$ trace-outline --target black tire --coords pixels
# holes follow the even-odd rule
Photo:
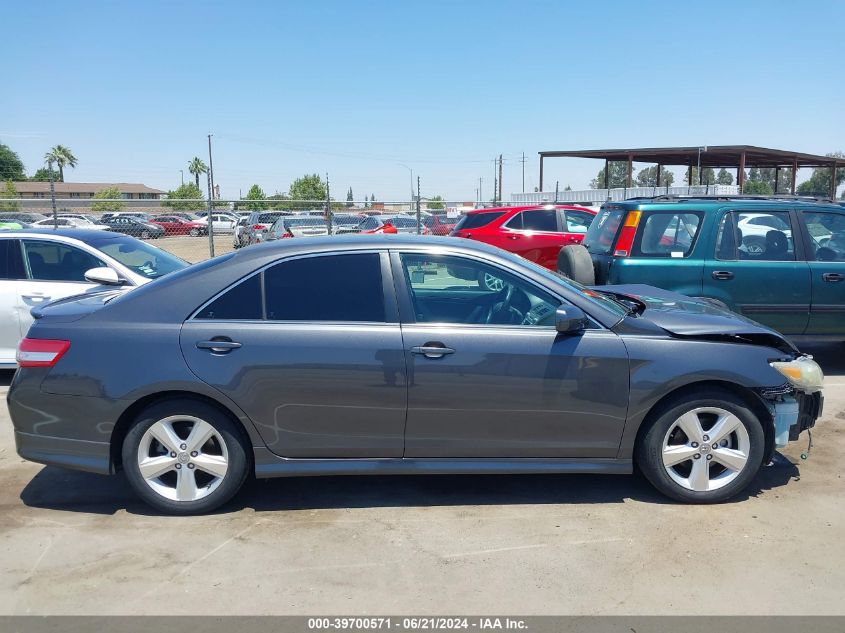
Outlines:
[[[765,435],[760,421],[746,403],[729,391],[716,388],[704,388],[682,394],[660,406],[645,423],[635,449],[636,464],[653,486],[664,495],[681,502],[701,504],[718,503],[728,500],[745,489],[757,474],[761,466],[765,449]],[[669,432],[682,415],[695,409],[710,407],[720,408],[736,416],[747,432],[749,441],[748,457],[744,467],[731,482],[713,490],[698,491],[682,486],[670,476],[663,462],[663,442]],[[717,462],[712,462],[717,467],[722,468]]]
[[[200,233],[199,229],[195,228],[192,228],[189,233],[191,237],[196,237],[200,235]]]
[[[244,484],[252,465],[251,451],[242,431],[223,411],[207,403],[188,398],[175,398],[151,404],[138,415],[123,441],[122,450],[122,465],[129,483],[141,499],[160,512],[173,515],[192,515],[210,512],[230,500]],[[155,491],[142,475],[138,461],[139,448],[147,430],[156,423],[172,416],[189,416],[208,422],[225,445],[225,453],[227,457],[227,470],[221,480],[212,491],[201,498],[190,501],[180,501],[169,498]],[[203,471],[197,468],[192,476],[197,477]],[[217,443],[216,437],[209,442]],[[174,480],[178,473],[173,471]],[[198,487],[200,482],[194,478]],[[204,488],[197,488],[201,493]]]
[[[595,272],[591,256],[585,247],[579,244],[570,244],[563,247],[558,256],[557,267],[559,272],[565,276],[585,286],[595,285]]]
[[[140,239],[144,239],[142,240],[149,239],[150,237],[150,235],[149,231],[145,230],[143,231],[142,231],[140,235]]]

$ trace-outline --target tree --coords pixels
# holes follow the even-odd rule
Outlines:
[[[434,209],[441,210],[445,208],[445,204],[441,195],[436,195],[429,199],[427,206],[428,209]]]
[[[704,167],[701,172],[701,178],[700,185],[711,185],[716,184],[716,175],[714,169],[709,167]],[[689,173],[685,172],[684,180],[685,184],[691,184],[695,186],[699,185],[698,172],[698,168],[693,166],[691,170],[692,174],[692,183],[687,183]]]
[[[198,186],[193,183],[186,183],[174,190],[169,191],[167,195],[167,199],[162,202],[162,206],[177,210],[189,211],[203,209],[206,205],[203,201],[203,195]]]
[[[800,184],[797,188],[797,193],[803,195],[830,196],[831,172],[829,167],[815,168],[814,169],[810,179]],[[837,189],[845,180],[845,169],[840,167],[837,171],[836,180]],[[841,152],[828,153],[828,157],[845,158],[845,154]],[[843,199],[845,199],[845,193],[843,193]]]
[[[17,192],[12,181],[7,180],[3,189],[0,193],[0,210],[5,211],[16,211],[19,207],[18,203],[16,200],[18,196]]]
[[[350,185],[347,195],[347,197],[346,208],[350,208],[354,206],[354,199],[352,189]]]
[[[10,181],[21,181],[26,180],[24,166],[18,154],[5,144],[0,143],[0,179]]]
[[[254,184],[249,190],[246,196],[246,200],[257,200],[262,201],[266,199],[265,193],[258,184]],[[259,211],[267,208],[267,204],[260,202],[252,202],[245,205],[246,208],[253,211]]]
[[[51,180],[50,171],[47,167],[43,167],[38,169],[35,173],[29,180],[32,181],[47,181]],[[55,182],[57,179],[57,175],[54,171],[52,178]]]
[[[369,198],[365,195],[364,203],[364,207],[365,209],[370,207],[369,200]]]
[[[653,187],[657,186],[657,165],[642,169],[637,175],[636,180],[637,186],[644,187]],[[674,180],[674,174],[663,167],[661,170],[661,187],[673,185]]]
[[[204,162],[198,157],[194,157],[188,164],[188,171],[195,176],[195,184],[197,189],[200,189],[199,179],[200,175],[208,172],[208,168]]]
[[[725,185],[732,185],[734,181],[733,175],[724,168],[721,168],[718,173],[716,177],[716,184]]]
[[[318,174],[309,174],[296,179],[290,186],[288,193],[289,199],[297,201],[324,201],[326,197],[326,186]]]
[[[45,161],[49,164],[50,160],[58,165],[59,175],[58,182],[64,182],[64,176],[63,171],[65,166],[72,168],[76,167],[78,162],[77,159],[69,148],[61,145],[55,145],[50,151],[45,154]]]
[[[623,188],[627,186],[627,162],[613,161],[608,163],[609,167],[609,188]],[[598,173],[596,178],[590,182],[591,189],[601,189],[605,188],[605,168],[602,168]],[[633,178],[633,168],[632,170],[632,180]]]
[[[125,203],[120,200],[121,193],[118,187],[108,187],[95,193],[93,198],[99,202],[93,202],[91,206],[92,211],[99,212],[116,212],[121,210],[125,207]],[[105,200],[101,202],[98,200]]]

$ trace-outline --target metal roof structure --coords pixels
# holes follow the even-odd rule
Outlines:
[[[540,190],[543,191],[543,168],[545,158],[577,158],[604,159],[606,164],[605,175],[609,174],[607,162],[628,162],[628,187],[631,187],[632,171],[631,162],[653,163],[659,166],[686,166],[691,177],[693,167],[737,168],[737,182],[741,190],[745,183],[745,168],[774,168],[777,172],[782,168],[792,168],[791,193],[795,193],[796,172],[801,167],[834,169],[845,168],[845,159],[748,145],[722,145],[685,147],[549,151],[539,152],[540,162]],[[835,177],[831,185],[830,197],[834,199],[836,191]],[[662,168],[658,169],[658,183],[659,187]]]

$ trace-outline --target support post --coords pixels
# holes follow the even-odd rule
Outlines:
[[[793,163],[791,178],[791,194],[794,195],[796,194],[796,183],[798,167],[798,163],[797,158],[794,158]]]
[[[606,158],[605,165],[604,187],[608,192],[608,199],[610,199],[609,184],[609,160]]]
[[[213,225],[213,214],[214,210],[213,199],[213,170],[212,153],[211,140],[212,134],[208,134],[208,142],[209,166],[207,174],[208,192],[208,204],[207,227],[209,251],[209,257],[213,258],[215,255],[213,236],[214,232]]]
[[[632,175],[633,171],[632,166],[632,155],[628,153],[627,165],[626,184],[626,188],[632,188]]]
[[[661,185],[662,180],[661,179],[662,165],[658,163],[657,165],[656,180],[656,186],[658,189],[662,186]]]
[[[830,196],[831,201],[836,199],[836,190],[837,188],[836,181],[837,163],[835,160],[831,165],[831,173]]]
[[[540,153],[539,176],[539,189],[542,193],[543,190],[544,164],[544,156]]]
[[[746,153],[742,152],[740,156],[740,163],[737,174],[737,181],[740,191],[740,196],[744,192],[745,176]]]
[[[775,168],[775,179],[774,194],[777,195],[778,193],[779,175],[780,171],[780,167],[778,164]]]

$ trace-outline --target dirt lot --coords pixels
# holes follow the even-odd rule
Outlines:
[[[845,363],[842,345],[811,349],[827,371],[826,408],[809,462],[798,459],[807,444],[792,445],[740,500],[720,506],[690,507],[666,502],[637,477],[585,476],[361,477],[294,479],[251,482],[233,506],[216,515],[191,518],[155,517],[133,497],[122,477],[101,477],[25,463],[16,456],[5,404],[0,412],[0,613],[11,614],[452,614],[459,613],[568,614],[845,614],[845,484],[842,469],[845,446]]]

